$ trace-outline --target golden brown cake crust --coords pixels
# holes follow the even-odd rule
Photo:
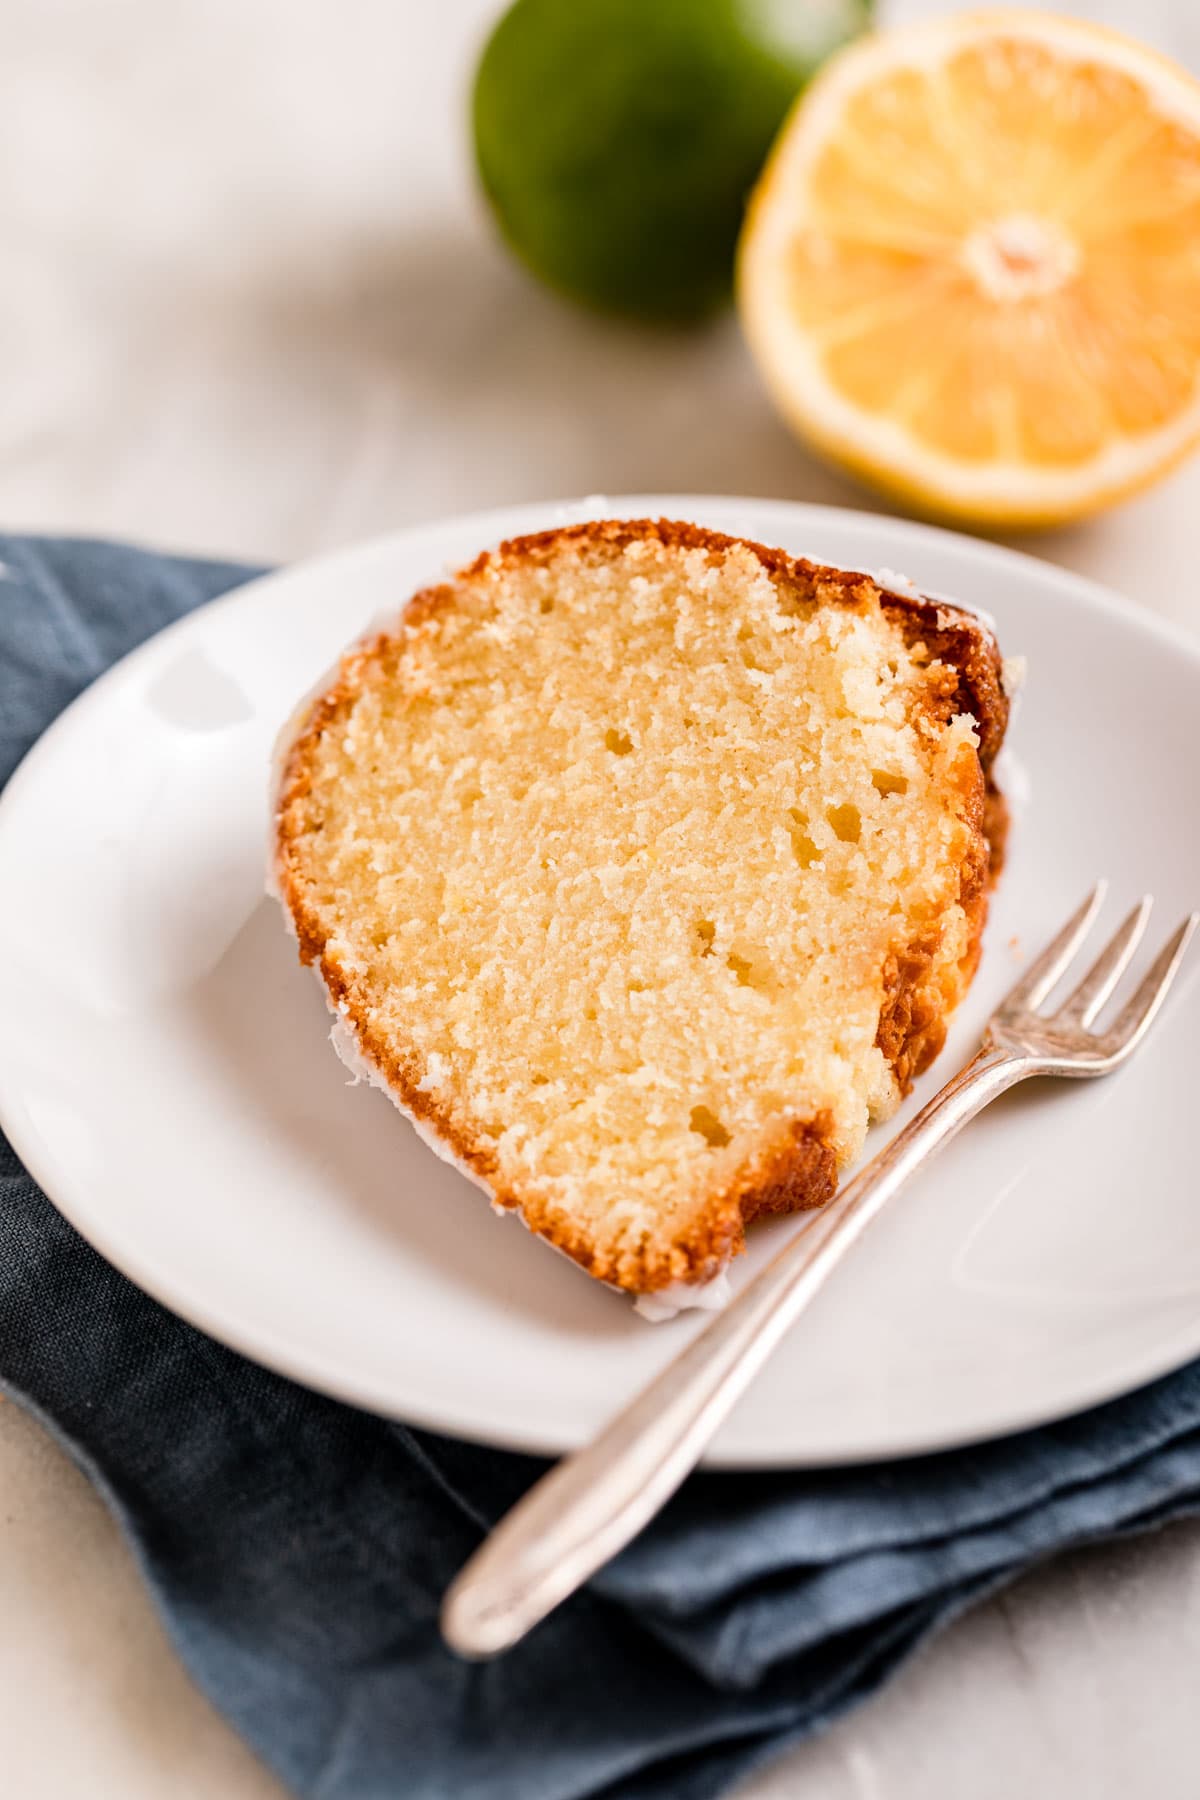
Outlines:
[[[764,545],[679,521],[643,519],[584,522],[505,541],[464,568],[454,580],[471,580],[505,564],[550,559],[566,545],[615,550],[641,540],[719,557],[736,547],[750,551],[771,575],[796,584],[821,602],[854,605],[879,593],[884,610],[899,621],[910,644],[920,642],[957,677],[938,701],[939,714],[971,713],[980,739],[965,811],[975,833],[973,849],[963,866],[959,898],[970,924],[967,952],[953,971],[937,970],[935,931],[888,959],[877,1042],[904,1092],[935,1056],[945,1040],[947,1018],[969,985],[979,959],[989,888],[998,869],[1007,825],[1006,807],[990,775],[1010,714],[994,637],[975,615],[942,602],[892,593],[868,575],[819,565]],[[494,1156],[483,1140],[470,1140],[419,1084],[421,1071],[402,1065],[373,1035],[326,944],[294,870],[289,820],[291,803],[306,794],[311,778],[306,753],[357,690],[359,672],[395,634],[385,630],[353,648],[305,717],[284,761],[277,798],[274,882],[297,935],[301,962],[318,967],[329,997],[353,1030],[360,1052],[385,1080],[398,1105],[435,1132],[457,1159],[490,1189],[495,1205],[519,1211],[526,1224],[595,1277],[636,1293],[710,1280],[744,1244],[744,1225],[755,1217],[821,1206],[838,1185],[832,1122],[828,1115],[790,1122],[785,1132],[739,1171],[736,1182],[709,1199],[686,1234],[675,1240],[667,1257],[654,1245],[616,1261],[559,1208],[536,1195],[509,1193],[498,1185]],[[406,606],[397,625],[414,623],[454,604],[454,585],[446,583],[420,591]]]

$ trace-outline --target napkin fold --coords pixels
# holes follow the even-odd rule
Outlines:
[[[1061,1549],[1157,1525],[1200,1508],[1200,1362],[1111,1404],[1053,1426],[959,1452],[841,1471],[696,1475],[638,1541],[524,1643],[496,1662],[468,1666],[443,1649],[435,1624],[442,1591],[487,1528],[544,1467],[536,1461],[414,1431],[324,1398],[252,1364],[167,1312],[105,1262],[56,1211],[0,1138],[0,1385],[45,1423],[98,1488],[126,1534],[172,1640],[197,1683],[290,1790],[309,1800],[707,1800],[874,1690],[922,1638],[986,1592]],[[0,782],[66,703],[109,664],[156,629],[257,572],[232,564],[161,556],[111,543],[0,537]]]

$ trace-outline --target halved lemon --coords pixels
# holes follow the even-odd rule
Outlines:
[[[993,527],[1050,524],[1086,514],[1153,481],[1200,439],[1200,84],[1164,59],[1106,29],[1022,10],[946,19],[869,38],[836,56],[789,115],[752,201],[739,252],[739,304],[749,344],[782,411],[804,437],[867,480],[926,511]]]

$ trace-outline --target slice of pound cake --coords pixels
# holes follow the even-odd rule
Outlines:
[[[754,1216],[822,1204],[874,1119],[885,1117],[937,1051],[976,966],[1002,807],[988,777],[1008,719],[996,642],[975,615],[689,524],[642,520],[583,524],[508,542],[412,600],[394,624],[356,646],[287,730],[272,841],[273,878],[307,963],[316,965],[335,1011],[334,1042],[494,1197],[593,1276],[632,1292],[690,1298],[724,1268]]]

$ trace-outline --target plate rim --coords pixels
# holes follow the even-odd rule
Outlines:
[[[794,530],[883,529],[919,544],[932,538],[994,571],[998,562],[1038,576],[1187,658],[1200,676],[1200,645],[1185,628],[1138,605],[1103,583],[1027,551],[924,522],[865,510],[748,495],[648,493],[530,501],[447,515],[380,534],[251,576],[163,627],[114,662],[75,696],[22,756],[0,795],[0,852],[4,844],[9,813],[60,739],[143,661],[161,653],[164,643],[255,593],[315,577],[322,582],[427,538],[434,543],[451,531],[478,534],[480,545],[579,519],[688,516],[695,509],[750,507]],[[9,1059],[0,1059],[0,1124],[19,1160],[58,1212],[113,1266],[168,1310],[247,1358],[311,1389],[394,1420],[495,1448],[557,1457],[588,1438],[528,1426],[483,1429],[475,1412],[468,1416],[442,1400],[428,1407],[406,1401],[401,1414],[383,1392],[384,1384],[335,1366],[331,1356],[280,1338],[268,1325],[246,1325],[220,1303],[184,1292],[155,1258],[111,1237],[102,1218],[55,1198],[53,1178],[36,1132],[23,1130],[23,1109],[9,1073]],[[980,1431],[910,1433],[903,1446],[835,1453],[768,1451],[755,1455],[714,1443],[702,1466],[731,1470],[820,1468],[899,1460],[966,1447],[1048,1424],[1137,1390],[1181,1366],[1198,1352],[1195,1343],[1182,1349],[1150,1351],[1128,1363],[1117,1387],[1110,1374],[1077,1385],[1069,1411],[1056,1402],[1036,1411],[1027,1403],[994,1409]]]

